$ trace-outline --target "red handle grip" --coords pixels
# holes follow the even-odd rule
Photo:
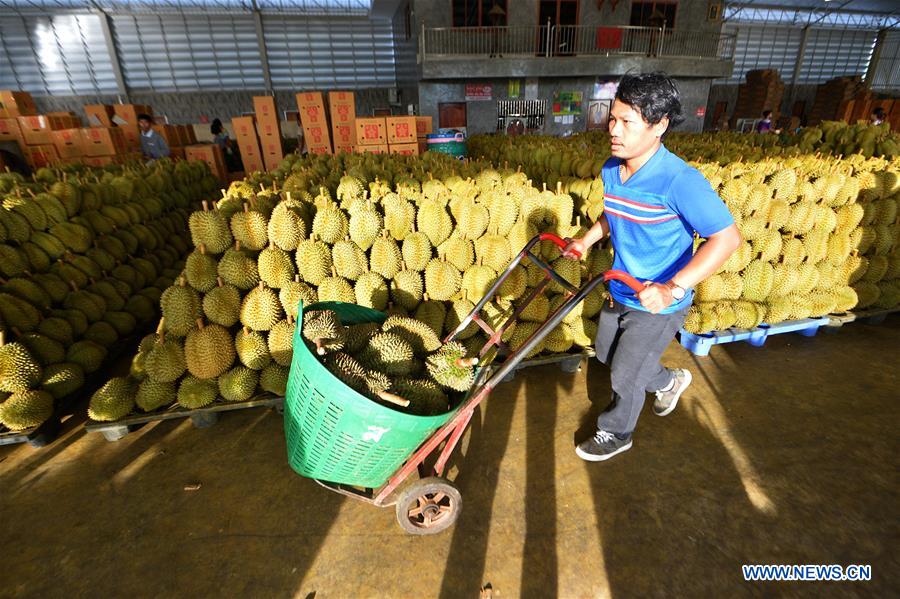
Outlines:
[[[559,247],[561,250],[565,250],[571,241],[571,240],[561,238],[553,233],[543,233],[539,234],[540,241],[545,241],[549,240]],[[579,260],[581,257],[581,253],[575,250],[570,250],[572,254],[574,254]]]
[[[604,273],[603,277],[605,283],[613,279],[618,280],[624,283],[632,289],[636,293],[643,291],[645,287],[641,282],[626,272],[618,270],[611,270]]]

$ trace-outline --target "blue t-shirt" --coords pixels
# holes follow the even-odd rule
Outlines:
[[[614,269],[622,270],[642,281],[667,282],[689,262],[693,255],[693,235],[695,231],[703,238],[729,227],[734,221],[727,207],[700,172],[662,146],[647,162],[623,184],[620,177],[620,158],[610,158],[603,166],[601,176],[604,187],[604,212],[607,216],[614,253]],[[610,292],[614,299],[629,307],[644,309],[634,292],[623,282],[610,281]],[[690,290],[681,301],[674,302],[661,313],[672,313],[688,306],[694,293]]]

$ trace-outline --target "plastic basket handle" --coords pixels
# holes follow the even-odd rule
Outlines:
[[[604,273],[603,277],[604,283],[614,279],[624,283],[632,289],[635,293],[639,293],[645,289],[644,285],[634,277],[624,271],[618,270],[609,270]]]
[[[541,233],[538,238],[542,241],[551,241],[560,248],[563,252],[572,240],[568,238],[564,239],[552,233]],[[581,259],[581,253],[575,250],[570,250],[571,253],[575,255],[577,259]]]

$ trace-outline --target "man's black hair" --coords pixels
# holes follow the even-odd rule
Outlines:
[[[223,128],[222,122],[219,118],[215,118],[211,124],[211,135],[217,135],[222,132]]]
[[[872,114],[881,120],[884,120],[885,114],[885,110],[881,107],[875,107],[877,108],[873,109]]]
[[[644,74],[624,75],[619,83],[616,94],[616,99],[638,110],[645,121],[651,125],[656,125],[666,116],[669,120],[669,125],[665,134],[678,125],[683,122],[682,108],[678,89],[672,79],[662,72]]]
[[[772,113],[772,111],[770,110],[764,110],[762,113],[762,117],[764,118],[768,118]]]
[[[138,121],[146,121],[151,123],[152,125],[153,121],[153,120],[151,116],[145,113],[142,113],[137,115]]]

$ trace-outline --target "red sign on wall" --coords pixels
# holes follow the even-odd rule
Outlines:
[[[697,117],[701,118],[705,117],[706,109],[705,107],[701,107],[697,108],[695,113]]]
[[[597,49],[617,49],[621,48],[622,42],[622,29],[615,27],[597,27],[596,44]]]
[[[490,101],[492,98],[492,84],[469,84],[467,83],[465,87],[465,97],[466,101]]]

